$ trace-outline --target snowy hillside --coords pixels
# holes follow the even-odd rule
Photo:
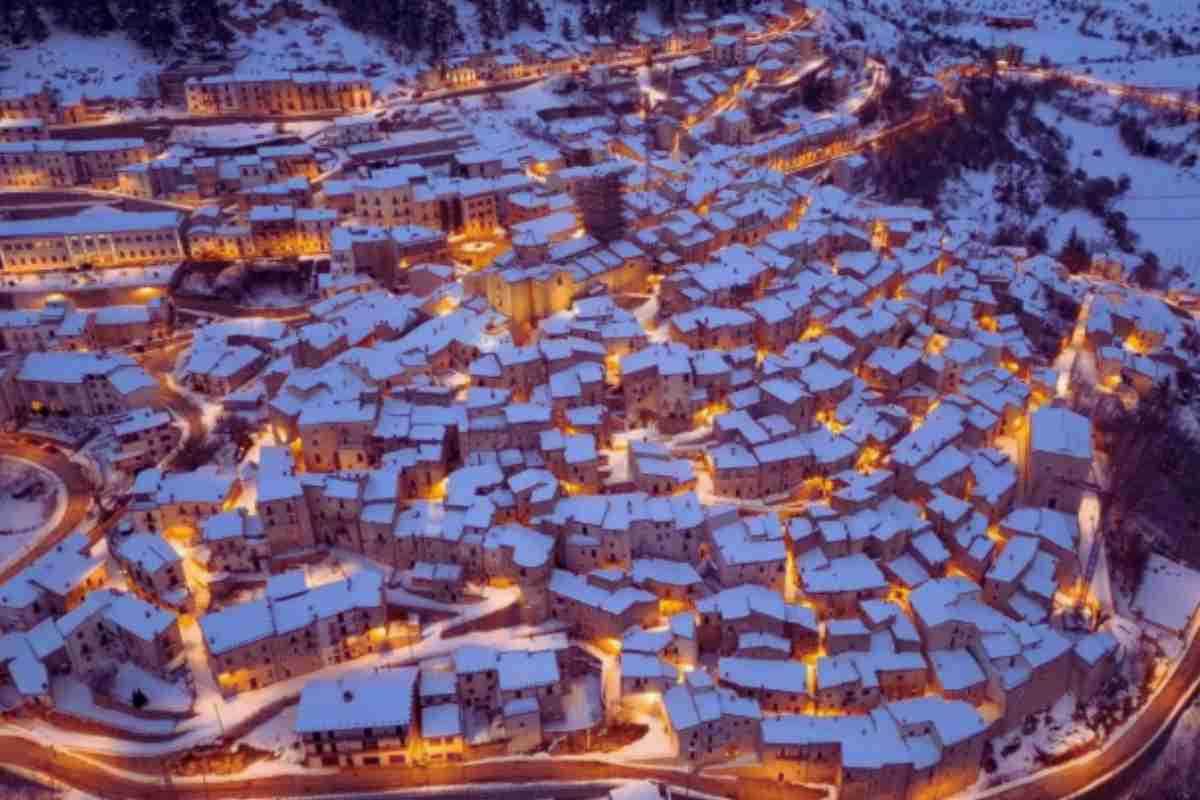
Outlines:
[[[293,0],[290,4],[237,0],[232,4],[231,27],[236,34],[229,54],[238,71],[256,73],[294,69],[352,66],[371,76],[379,93],[409,81],[429,60],[429,51],[412,51],[374,35],[357,32],[346,27],[331,6],[319,0]],[[155,74],[179,56],[157,58],[119,33],[90,38],[62,30],[54,30],[46,41],[9,48],[0,59],[0,88],[38,88],[45,80],[62,93],[64,103],[75,102],[82,96],[126,98],[153,95]],[[495,45],[504,50],[519,42],[537,41],[564,42],[562,19],[569,19],[572,38],[576,38],[580,5],[564,0],[545,2],[547,26],[542,33],[525,24]],[[452,0],[464,41],[455,44],[454,52],[479,52],[485,49],[477,7],[469,0]],[[648,34],[663,30],[657,14],[651,10],[638,13],[637,29]],[[778,9],[778,0],[756,3],[756,10]]]
[[[1171,276],[1172,287],[1194,289],[1200,286],[1200,264],[1194,255],[1200,247],[1200,169],[1193,158],[1179,157],[1173,162],[1131,154],[1110,119],[1111,109],[1094,106],[1091,120],[1080,119],[1044,102],[1037,104],[1037,118],[1063,135],[1064,154],[1072,170],[1082,170],[1088,179],[1109,178],[1120,185],[1123,175],[1128,181],[1128,187],[1116,195],[1106,208],[1126,215],[1128,229],[1136,236],[1135,249],[1155,251],[1167,272],[1178,265],[1186,274]],[[1022,171],[1014,179],[1023,182],[1037,210],[1031,215],[996,198],[1006,165],[987,172],[970,172],[949,184],[941,202],[946,214],[978,221],[991,236],[1007,226],[1029,233],[1043,230],[1051,252],[1058,252],[1074,230],[1096,251],[1115,249],[1116,244],[1103,219],[1083,207],[1064,210],[1044,202],[1050,187],[1050,179],[1042,170]],[[1152,129],[1156,140],[1180,144],[1194,155],[1200,148],[1200,125],[1193,123]],[[1019,146],[1033,152],[1031,144],[1014,127],[1008,134]]]
[[[1015,44],[1025,48],[1027,61],[1035,61],[1044,56],[1054,63],[1067,64],[1121,58],[1147,59],[1176,54],[1171,45],[1195,46],[1200,23],[1200,5],[1188,0],[1155,0],[1131,3],[1124,0],[1099,0],[1090,3],[1037,0],[908,0],[856,3],[840,0],[812,0],[811,6],[823,9],[846,26],[847,32],[861,33],[873,51],[905,57],[898,45],[905,38],[915,44],[933,43],[936,36],[944,46],[950,38],[987,47]],[[1004,30],[987,26],[986,17],[1030,17],[1036,24],[1034,29]]]
[[[0,73],[0,87],[38,86],[45,80],[63,93],[63,102],[72,102],[85,94],[90,97],[134,97],[152,94],[155,74],[175,58],[165,57],[160,61],[119,33],[98,37],[86,37],[56,29],[47,41],[10,49],[8,54],[10,69]],[[332,9],[317,0],[297,0],[292,4],[298,10],[289,15],[271,15],[252,1],[240,0],[234,4],[232,22],[237,35],[230,54],[240,68],[256,72],[349,63],[363,70],[373,63],[394,62],[383,42],[345,28]]]
[[[1038,102],[1036,118],[1060,137],[1053,145],[1081,186],[1099,177],[1128,183],[1098,214],[1082,205],[1065,208],[1045,202],[1054,181],[1031,133],[1012,121],[1006,133],[1018,152],[1028,157],[1024,164],[999,163],[986,171],[968,171],[948,182],[937,201],[945,213],[978,223],[988,236],[1019,231],[1022,240],[1044,236],[1050,251],[1056,254],[1075,230],[1093,252],[1117,249],[1110,224],[1120,214],[1135,251],[1156,253],[1170,287],[1194,289],[1200,285],[1200,260],[1194,255],[1200,242],[1200,176],[1196,163],[1200,150],[1200,127],[1130,102],[1121,104],[1103,91],[1086,93],[1062,88],[1054,102]],[[1089,3],[1028,0],[935,0],[868,3],[814,0],[826,13],[827,22],[840,36],[865,39],[869,50],[911,72],[936,71],[951,63],[978,62],[992,49],[1012,44],[1023,49],[1026,64],[1050,63],[1072,74],[1195,98],[1200,88],[1200,55],[1196,51],[1200,26],[1200,5],[1182,0],[1140,3],[1105,0]],[[1159,158],[1133,154],[1119,133],[1119,122],[1129,116],[1139,121],[1165,151]],[[1010,29],[988,25],[988,17],[1028,18],[1035,27]],[[1028,201],[1023,208],[1014,207],[1005,188],[1020,185]]]

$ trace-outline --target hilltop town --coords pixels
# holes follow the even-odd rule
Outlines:
[[[386,78],[345,65],[252,71],[218,59],[169,65],[155,74],[153,103],[90,97],[27,81],[0,91],[0,632],[0,735],[21,743],[0,764],[108,798],[171,787],[189,797],[231,790],[298,796],[446,784],[602,782],[595,796],[642,797],[638,786],[733,797],[880,797],[908,800],[1029,790],[1060,797],[1117,774],[1182,707],[1192,681],[1200,575],[1193,548],[1200,459],[1193,405],[1200,327],[1189,275],[1113,205],[1128,189],[1048,168],[996,186],[987,208],[941,201],[970,184],[970,130],[1002,96],[1043,122],[1015,121],[1023,142],[1051,141],[1050,164],[1074,147],[1037,127],[1076,102],[1129,114],[1121,139],[1158,136],[1181,162],[1195,143],[1136,121],[1168,114],[1181,132],[1196,128],[1200,106],[1184,92],[1133,85],[1035,60],[1009,40],[980,55],[899,67],[873,33],[853,36],[834,9],[790,1],[722,15],[692,8],[654,33],[521,37],[502,50],[454,51]],[[935,204],[910,163],[933,140],[963,172],[940,175]],[[1067,190],[1080,192],[1061,246],[1044,217]],[[1038,29],[1035,14],[977,19],[1003,36]],[[1049,174],[1045,204],[1020,195]]]

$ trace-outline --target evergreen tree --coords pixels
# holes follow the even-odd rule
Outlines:
[[[407,48],[415,51],[420,50],[428,44],[426,40],[427,24],[427,5],[425,0],[400,0],[399,4],[400,14],[396,34],[396,38]],[[428,28],[432,28],[433,20],[428,20]]]
[[[331,4],[337,12],[340,20],[347,26],[355,30],[374,32],[387,23],[383,13],[386,9],[383,4],[374,0],[332,0]]]
[[[539,32],[545,32],[547,28],[547,23],[545,14],[540,4],[535,0],[530,0],[530,4],[528,10],[530,17],[529,21],[534,29]]]
[[[665,25],[673,25],[677,23],[680,10],[680,3],[676,0],[659,0],[657,7],[661,23]]]
[[[22,41],[43,42],[49,37],[49,30],[34,0],[25,0],[14,18],[13,42],[19,45]]]
[[[169,5],[158,0],[116,0],[114,7],[119,25],[129,36],[138,45],[157,54],[164,52],[171,47],[177,31],[176,22]]]
[[[1091,257],[1088,248],[1079,235],[1077,228],[1073,228],[1068,240],[1063,247],[1058,256],[1058,260],[1062,262],[1071,274],[1077,274],[1086,271],[1090,264]]]
[[[477,0],[476,4],[479,14],[479,23],[480,33],[485,42],[489,42],[500,37],[501,33],[499,14],[495,0]]]
[[[98,36],[114,31],[118,26],[106,0],[46,0],[46,6],[49,10],[54,21],[62,27],[85,36]]]
[[[507,7],[507,28],[508,32],[516,31],[528,17],[527,0],[508,0]]]
[[[453,43],[462,39],[462,32],[458,22],[456,9],[453,3],[443,2],[436,2],[429,17],[428,43],[432,54],[434,58],[445,58]]]
[[[215,0],[181,0],[179,21],[187,37],[189,45],[194,49],[205,50],[216,49],[223,52],[233,43],[234,35],[224,21],[227,11],[223,5]]]
[[[584,33],[589,36],[595,36],[599,35],[601,26],[601,20],[599,14],[591,9],[590,6],[584,8],[581,18],[581,23]]]
[[[12,0],[0,0],[0,42],[10,42],[14,44],[20,44],[17,38],[17,33],[16,10],[13,6]]]

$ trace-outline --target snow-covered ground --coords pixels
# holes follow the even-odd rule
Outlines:
[[[1090,178],[1108,177],[1117,182],[1127,175],[1130,187],[1112,201],[1111,210],[1126,214],[1129,230],[1137,236],[1136,248],[1158,254],[1165,278],[1173,288],[1194,288],[1200,285],[1200,224],[1200,168],[1130,154],[1121,140],[1116,126],[1109,123],[1108,101],[1096,99],[1091,122],[1075,118],[1046,103],[1037,104],[1036,113],[1044,123],[1066,135],[1069,145],[1066,153],[1070,167],[1083,170]],[[948,185],[942,204],[948,213],[977,221],[989,237],[1006,224],[1014,224],[1026,232],[1044,228],[1051,252],[1058,252],[1074,230],[1097,251],[1115,250],[1115,242],[1106,229],[1103,221],[1082,208],[1061,210],[1042,203],[1032,218],[1023,217],[1013,208],[1001,205],[992,194],[998,183],[996,171],[990,172],[968,172]],[[1191,123],[1173,127],[1151,126],[1152,135],[1161,140],[1181,141],[1200,136],[1200,125]],[[1182,272],[1171,273],[1178,266]]]
[[[55,31],[46,42],[11,49],[8,53],[14,66],[4,75],[4,83],[16,89],[37,90],[45,81],[60,91],[64,103],[78,102],[85,96],[93,98],[112,97],[130,98],[148,95],[156,73],[161,67],[150,53],[136,47],[122,33],[96,37],[86,37],[64,31]]]
[[[1088,729],[1087,724],[1075,722],[1072,717],[1075,707],[1075,697],[1066,693],[1049,710],[1048,714],[1037,716],[1037,730],[1032,734],[1026,735],[1020,730],[992,740],[997,767],[995,772],[982,778],[984,785],[995,785],[1023,777],[1039,769],[1044,765],[1041,755],[1062,746],[1093,741],[1096,733]]]
[[[1141,613],[1147,621],[1171,631],[1181,632],[1186,630],[1200,602],[1200,573],[1157,554],[1150,554],[1144,577],[1132,605],[1134,610]]]
[[[282,136],[294,135],[306,140],[321,133],[329,127],[330,123],[323,121],[286,122],[280,126],[273,123],[236,123],[224,125],[180,125],[172,128],[169,140],[171,144],[230,148],[252,145],[257,142],[275,140]]]
[[[279,287],[270,286],[266,287],[251,288],[241,300],[241,306],[252,308],[292,308],[304,305],[311,301],[305,295],[285,290]]]
[[[580,730],[594,726],[602,720],[604,715],[600,676],[589,674],[571,682],[563,699],[564,719],[546,724],[545,729],[546,733],[552,736],[557,733]]]
[[[273,754],[276,759],[289,763],[301,763],[303,759],[303,752],[299,737],[295,730],[297,705],[289,705],[265,723],[238,740],[238,742]]]
[[[68,501],[66,487],[58,477],[35,463],[22,459],[6,456],[0,459],[0,484],[16,489],[27,480],[37,481],[43,488],[40,495],[30,498],[17,498],[0,488],[0,567],[21,557],[38,543],[43,535],[59,524],[65,513]]]
[[[827,11],[830,28],[845,35],[857,33],[855,24],[862,26],[861,32],[873,52],[896,53],[904,41],[920,40],[931,34],[952,37],[986,47],[1014,44],[1025,48],[1027,61],[1035,61],[1044,56],[1055,64],[1091,63],[1101,59],[1142,58],[1170,56],[1171,33],[1186,36],[1200,21],[1200,7],[1188,0],[1152,0],[1145,2],[1110,0],[1079,4],[1042,0],[903,0],[893,3],[851,5],[837,0],[814,0],[808,5]],[[1035,23],[1032,29],[1007,30],[986,25],[989,16],[1030,18]]]
[[[140,690],[147,698],[147,709],[177,713],[185,713],[191,710],[194,698],[185,688],[177,684],[165,681],[129,662],[120,665],[108,691],[112,697],[126,703],[131,703],[135,693]]]
[[[1200,55],[1186,56],[1154,58],[1100,63],[1088,65],[1083,71],[1099,79],[1169,92],[1196,92],[1197,80],[1188,80],[1200,73]]]
[[[1130,229],[1139,236],[1139,245],[1157,252],[1162,263],[1169,267],[1178,264],[1185,266],[1191,274],[1189,280],[1193,286],[1200,277],[1194,255],[1200,247],[1200,225],[1195,224],[1200,218],[1200,169],[1194,166],[1189,168],[1129,154],[1114,126],[1077,120],[1042,104],[1038,110],[1041,118],[1066,134],[1072,143],[1070,154],[1070,162],[1093,177],[1109,177],[1116,181],[1123,175],[1129,175],[1131,188],[1114,202],[1114,209],[1127,214]],[[1077,217],[1086,217],[1102,232],[1100,221],[1080,211],[1059,217],[1071,217],[1069,221],[1053,224],[1051,242],[1064,242]],[[1200,129],[1200,125],[1179,125],[1174,135],[1184,138],[1194,136]],[[1162,137],[1163,130],[1157,127],[1151,130],[1156,137]]]
[[[95,721],[120,729],[147,735],[168,736],[176,732],[176,724],[173,720],[157,719],[146,719],[101,706],[95,702],[91,689],[76,678],[68,676],[62,676],[52,679],[52,692],[55,708],[60,712],[85,720]],[[121,741],[113,741],[118,749],[112,752],[120,752]],[[59,731],[68,738],[69,743],[71,734]]]
[[[635,711],[630,714],[630,721],[648,726],[646,734],[635,742],[609,754],[610,758],[627,761],[649,761],[674,758],[675,749],[672,743],[663,714],[644,711]]]

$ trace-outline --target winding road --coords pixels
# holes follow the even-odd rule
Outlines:
[[[25,554],[0,569],[0,583],[6,581],[53,548],[84,521],[92,502],[92,482],[83,469],[55,447],[52,453],[21,438],[6,434],[0,436],[0,454],[27,460],[38,464],[62,480],[68,494],[67,507],[60,522]]]

